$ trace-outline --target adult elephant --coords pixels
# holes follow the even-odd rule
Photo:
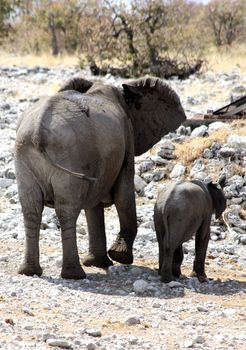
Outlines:
[[[61,227],[63,254],[62,277],[76,279],[84,278],[85,274],[80,264],[76,240],[76,221],[81,210],[85,209],[89,235],[89,253],[84,260],[84,265],[89,266],[107,267],[112,264],[111,259],[124,264],[131,264],[133,260],[132,248],[137,229],[134,187],[134,155],[140,155],[149,149],[165,134],[177,128],[186,118],[178,96],[170,87],[157,78],[145,78],[132,81],[119,88],[97,82],[93,82],[80,78],[74,78],[67,83],[52,97],[39,101],[23,114],[18,123],[15,150],[16,173],[19,196],[23,212],[26,238],[24,261],[18,272],[27,275],[42,275],[42,270],[39,263],[39,233],[43,207],[48,206],[54,207]],[[120,232],[107,254],[104,218],[104,207],[112,204],[116,206],[120,223]]]

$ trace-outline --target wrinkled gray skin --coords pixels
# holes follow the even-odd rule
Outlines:
[[[92,265],[105,268],[112,264],[111,260],[130,265],[133,261],[132,249],[137,230],[134,188],[134,155],[139,155],[146,151],[165,134],[177,128],[186,118],[178,97],[173,90],[157,78],[138,79],[118,88],[97,82],[93,83],[81,78],[74,78],[63,86],[58,93],[51,97],[38,102],[23,114],[18,123],[15,150],[15,162],[19,196],[23,212],[26,236],[24,261],[18,272],[27,275],[42,275],[42,270],[39,263],[39,233],[43,207],[47,206],[54,207],[61,227],[63,253],[62,278],[83,279],[85,274],[80,264],[76,240],[76,222],[81,209],[85,210],[89,235],[89,252],[83,262],[87,267]],[[104,219],[104,206],[116,205],[120,223],[120,233],[107,253]]]
[[[193,269],[192,276],[196,276],[200,282],[206,281],[205,267],[204,267],[207,248],[210,236],[210,231],[211,217],[214,212],[218,219],[226,208],[226,200],[222,190],[212,183],[204,183],[195,179],[194,181],[180,181],[171,185],[167,190],[159,193],[154,210],[154,220],[159,248],[159,272],[162,282],[170,282],[181,275],[181,266],[183,259],[182,243],[187,242],[195,233],[195,259],[193,265]],[[224,178],[221,182],[221,187],[224,183]]]

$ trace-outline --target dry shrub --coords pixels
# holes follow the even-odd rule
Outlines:
[[[219,51],[217,48],[213,47],[207,50],[205,57],[208,66],[207,69],[216,72],[231,72],[233,67],[241,69],[242,73],[246,71],[246,47],[245,43],[240,45],[234,45],[231,47],[220,48]]]
[[[229,124],[230,130],[227,128],[222,128],[216,131],[209,136],[205,137],[197,137],[186,141],[181,144],[176,144],[176,146],[174,154],[176,158],[185,165],[190,165],[193,161],[202,156],[203,151],[211,146],[213,142],[217,142],[221,144],[226,143],[227,137],[231,134],[236,134],[240,136],[246,136],[246,121],[242,120],[236,120]],[[238,169],[238,173],[241,173],[241,170]]]
[[[232,133],[234,133],[240,136],[246,136],[246,120],[237,120],[233,121],[230,125],[232,130]]]
[[[217,142],[222,144],[225,143],[227,138],[230,133],[230,131],[226,128],[221,128],[220,130],[216,131],[211,135],[206,137],[197,137],[186,141],[181,144],[177,144],[176,147],[174,154],[177,160],[178,159],[182,164],[186,165],[190,165],[193,161],[202,156],[203,151],[211,146],[213,142]]]
[[[233,163],[235,164],[231,164],[231,168],[230,168],[232,173],[235,175],[244,176],[245,171],[242,166],[238,165],[240,164]]]

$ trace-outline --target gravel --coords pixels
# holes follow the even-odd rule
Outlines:
[[[158,250],[153,221],[153,208],[158,190],[166,185],[171,178],[178,179],[186,176],[188,169],[172,156],[176,145],[191,136],[189,128],[180,127],[176,133],[170,133],[150,152],[136,158],[136,190],[138,225],[138,233],[134,246],[134,263],[131,267],[116,264],[108,269],[85,268],[88,278],[78,281],[60,279],[61,258],[61,244],[58,224],[53,210],[45,208],[40,232],[41,262],[45,272],[42,277],[28,277],[16,274],[23,257],[24,231],[21,210],[18,197],[14,169],[13,150],[17,117],[41,96],[54,93],[65,79],[81,74],[91,79],[90,72],[68,67],[49,68],[43,67],[1,67],[0,69],[0,261],[0,349],[46,349],[101,349],[125,350],[132,349],[210,349],[227,350],[242,349],[246,347],[246,222],[240,213],[241,209],[246,209],[246,176],[233,173],[231,164],[239,165],[246,171],[245,137],[233,134],[225,145],[214,143],[193,165],[189,175],[205,179],[211,175],[211,170],[222,169],[228,174],[225,190],[228,201],[227,216],[229,227],[213,219],[206,263],[208,281],[202,284],[195,278],[189,277],[194,257],[194,239],[184,244],[184,260],[181,278],[167,284],[161,283],[157,272],[158,262]],[[168,82],[179,94],[188,116],[211,109],[219,108],[234,98],[245,92],[246,77],[238,70],[228,74],[211,72],[182,81],[175,79]],[[106,227],[108,246],[112,243],[119,229],[117,214],[114,207],[106,209]],[[78,245],[81,259],[88,249],[87,229],[84,213],[80,214],[78,221]],[[219,126],[193,131],[191,137],[205,137]],[[107,82],[119,85],[123,80],[106,76]]]

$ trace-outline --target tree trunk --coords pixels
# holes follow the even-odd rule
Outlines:
[[[48,21],[48,26],[50,31],[51,37],[51,42],[52,54],[53,56],[57,56],[59,54],[59,50],[57,37],[55,29],[54,16],[53,14],[49,14]]]

